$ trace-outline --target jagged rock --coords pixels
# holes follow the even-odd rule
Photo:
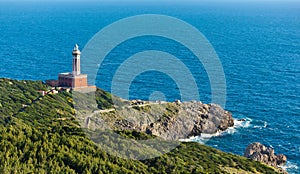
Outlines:
[[[153,124],[147,128],[147,132],[163,138],[171,140],[185,138],[192,136],[198,136],[203,133],[208,134],[213,134],[219,131],[224,131],[230,127],[234,126],[234,121],[230,112],[226,111],[219,106],[214,104],[203,104],[200,102],[191,101],[193,102],[186,102],[182,103],[179,107],[179,111],[172,116],[161,119]]]
[[[101,118],[113,128],[119,130],[135,130],[160,137],[166,140],[175,140],[188,138],[192,136],[199,136],[202,134],[214,134],[225,130],[234,125],[234,121],[231,113],[225,110],[221,107],[215,104],[205,104],[195,101],[177,103],[179,102],[167,103],[169,102],[157,103],[149,103],[141,105],[136,105],[137,101],[128,102],[132,104],[128,107],[119,108],[114,115],[111,115],[106,112],[103,112]],[[102,128],[102,125],[95,124],[95,128]],[[143,103],[140,100],[139,103]]]
[[[279,166],[286,164],[287,160],[287,157],[285,155],[281,154],[277,155],[277,165],[281,165]]]
[[[278,168],[278,166],[281,166],[286,164],[287,158],[286,156],[282,154],[276,155],[275,154],[273,149],[269,147],[267,147],[262,144],[258,142],[254,142],[256,143],[249,144],[244,153],[244,156],[251,159],[262,162],[270,166],[272,166],[276,168]]]

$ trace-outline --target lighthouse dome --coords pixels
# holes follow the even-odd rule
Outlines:
[[[73,50],[72,54],[75,55],[80,55],[81,53],[77,44],[76,44]]]

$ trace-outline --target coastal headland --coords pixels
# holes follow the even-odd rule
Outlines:
[[[96,89],[95,96],[97,105],[95,111],[86,128],[82,127],[80,118],[87,108],[80,108],[83,110],[74,110],[74,102],[73,91],[54,89],[41,81],[17,80],[5,79],[0,79],[1,97],[0,114],[1,143],[0,168],[1,173],[20,172],[43,172],[96,173],[178,173],[182,172],[197,173],[276,173],[280,171],[274,167],[243,157],[223,152],[205,145],[191,142],[182,142],[173,150],[159,157],[142,161],[118,158],[104,151],[102,147],[97,145],[87,136],[85,129],[97,129],[97,121],[94,116],[100,116],[108,122],[114,132],[124,137],[135,140],[150,139],[159,136],[170,140],[182,138],[188,132],[187,136],[195,136],[204,133],[213,133],[224,130],[233,125],[233,118],[229,112],[214,104],[204,104],[195,101],[183,103],[179,102],[164,102],[160,103],[143,101],[126,101],[123,108],[114,108],[111,94],[100,89]],[[134,115],[139,118],[142,114],[148,119],[141,123],[147,123],[153,119],[157,120],[152,124],[147,125],[134,123],[132,124],[119,113]],[[181,113],[194,116],[189,120],[194,124],[184,124],[183,119],[177,119]],[[161,111],[163,117],[155,119],[153,111]],[[111,146],[120,146],[117,148],[126,148],[124,144],[111,144]],[[108,140],[111,136],[107,135],[102,136]],[[88,95],[86,92],[79,95]],[[183,125],[194,125],[192,126],[181,126]]]

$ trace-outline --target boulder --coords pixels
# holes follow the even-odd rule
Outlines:
[[[280,154],[278,155],[277,156],[277,165],[281,166],[286,164],[287,160],[287,157],[285,155],[281,154]]]
[[[272,166],[276,168],[280,166],[285,165],[287,161],[287,157],[284,155],[283,154],[275,155],[274,151],[272,148],[264,146],[264,145],[258,142],[254,142],[256,143],[249,144],[244,153],[244,156],[253,160],[262,162],[270,166]]]
[[[238,119],[238,121],[243,122],[247,120],[243,118],[242,119]]]

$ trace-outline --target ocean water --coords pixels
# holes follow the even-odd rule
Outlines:
[[[214,3],[180,4],[156,3],[140,4],[70,3],[47,2],[42,3],[0,2],[0,77],[37,80],[56,79],[59,72],[66,72],[71,70],[71,50],[76,42],[82,48],[94,34],[107,25],[125,17],[141,14],[163,14],[172,16],[183,20],[194,26],[202,32],[214,47],[222,63],[226,77],[227,95],[226,109],[232,112],[235,118],[247,118],[245,123],[236,122],[235,128],[208,140],[206,144],[224,151],[242,155],[246,146],[250,143],[258,141],[274,148],[276,153],[286,154],[288,158],[288,164],[284,167],[291,173],[300,173],[300,51],[300,2],[252,3]],[[169,39],[152,36],[146,36],[129,40],[117,46],[105,59],[99,70],[96,81],[97,86],[110,91],[112,78],[117,67],[127,58],[135,53],[145,50],[159,50],[171,53],[183,61],[193,74],[200,90],[199,95],[203,102],[210,103],[211,93],[209,79],[203,67],[189,50],[183,46]],[[165,74],[155,71],[150,71],[139,74],[130,86],[130,98],[148,99],[155,90],[163,93],[166,100],[171,101],[180,98],[180,92],[176,85],[176,81]]]

